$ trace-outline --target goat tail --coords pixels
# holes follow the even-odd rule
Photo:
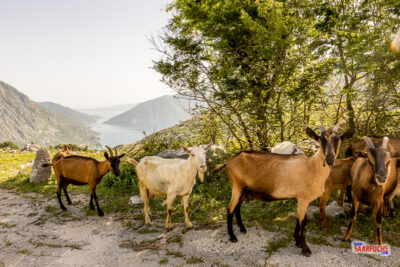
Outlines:
[[[53,166],[53,164],[49,163],[45,163],[40,166],[42,167],[46,167]]]
[[[212,171],[212,172],[216,172],[225,167],[226,166],[226,162],[222,164],[217,164]]]
[[[131,163],[136,166],[138,166],[139,162],[138,162],[132,158],[127,158],[127,160]]]

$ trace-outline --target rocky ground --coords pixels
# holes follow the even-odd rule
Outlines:
[[[388,257],[360,255],[353,254],[350,249],[337,247],[309,244],[313,254],[308,258],[300,255],[300,249],[295,246],[293,240],[282,248],[268,256],[266,251],[270,244],[282,238],[282,233],[268,232],[257,226],[249,227],[246,235],[238,234],[239,243],[228,243],[225,222],[204,226],[195,226],[194,230],[186,231],[182,224],[177,224],[172,232],[165,232],[163,222],[158,222],[150,227],[143,226],[142,221],[132,221],[127,224],[116,215],[108,214],[104,217],[88,216],[82,211],[82,207],[88,203],[88,196],[81,195],[72,197],[74,202],[67,212],[60,212],[55,198],[50,201],[36,195],[23,195],[0,188],[0,266],[140,266],[177,265],[196,264],[202,266],[325,266],[400,266],[400,248],[392,246],[392,255]]]

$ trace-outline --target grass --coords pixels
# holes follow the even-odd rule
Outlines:
[[[270,258],[273,254],[274,253],[280,249],[288,246],[288,245],[293,239],[291,234],[288,234],[288,235],[275,241],[270,242],[268,246],[266,248],[266,260]]]
[[[158,262],[160,265],[165,264],[169,263],[168,262],[168,258],[164,258],[158,261],[160,262]]]
[[[184,258],[185,255],[178,251],[171,251],[167,249],[166,251],[166,255],[171,256],[177,257],[180,258]]]
[[[2,226],[9,229],[12,228],[16,227],[18,225],[16,224],[10,224],[2,222],[0,222],[0,226]]]
[[[192,256],[186,260],[186,263],[189,264],[196,264],[205,262],[203,260],[203,259],[199,257]]]

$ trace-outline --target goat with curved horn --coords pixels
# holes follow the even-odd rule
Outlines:
[[[113,157],[114,156],[112,151],[110,147],[106,145],[107,150],[108,149],[110,153],[110,157]]]
[[[114,148],[115,152],[115,157],[119,156],[118,155],[117,148],[116,147]]]
[[[387,149],[387,145],[388,145],[389,138],[385,136],[382,141],[382,147],[383,149]]]
[[[372,142],[369,137],[365,136],[362,137],[365,142],[366,142],[368,149],[372,150],[373,148],[374,150],[374,146]]]
[[[332,129],[332,132],[334,132],[338,133],[340,126],[339,128],[339,124],[335,125]]]

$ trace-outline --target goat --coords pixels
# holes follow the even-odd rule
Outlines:
[[[321,130],[321,136],[319,136],[310,128],[306,128],[306,133],[312,138],[321,144],[319,150],[311,157],[304,155],[288,155],[274,154],[266,152],[245,151],[241,152],[234,156],[225,163],[216,166],[216,170],[225,166],[227,175],[229,179],[232,191],[231,199],[228,207],[227,224],[230,241],[236,242],[237,238],[233,231],[232,223],[234,213],[241,232],[246,234],[246,229],[242,221],[240,213],[240,209],[242,201],[250,196],[266,201],[271,201],[289,199],[297,199],[297,223],[294,234],[295,241],[297,246],[302,248],[302,255],[310,256],[311,252],[305,241],[305,228],[307,220],[306,214],[309,203],[321,196],[324,191],[325,182],[329,175],[330,169],[336,159],[339,149],[342,140],[353,136],[353,130],[349,130],[339,137],[338,131],[338,126],[334,126],[331,133],[328,134],[326,130],[323,126],[318,126]]]
[[[289,141],[284,141],[286,142],[279,143],[275,145],[275,146],[271,148],[271,152],[273,153],[280,154],[305,154],[302,150],[301,148]]]
[[[347,185],[351,185],[352,181],[351,176],[351,170],[353,165],[356,160],[356,157],[349,157],[344,159],[336,159],[332,167],[329,175],[325,183],[325,190],[321,197],[319,202],[319,206],[321,217],[322,224],[326,227],[330,227],[326,218],[325,208],[328,201],[332,192],[337,189],[340,189],[340,194],[338,203],[343,201],[343,193]],[[338,205],[341,206],[341,204]]]
[[[183,201],[185,218],[185,224],[187,228],[193,228],[189,218],[188,202],[192,189],[196,182],[196,174],[197,172],[202,183],[204,180],[204,174],[207,170],[206,159],[206,151],[210,149],[213,143],[211,143],[204,149],[201,147],[194,147],[190,149],[182,147],[185,152],[189,153],[189,157],[187,160],[183,159],[166,159],[155,156],[147,156],[140,160],[140,163],[133,159],[129,158],[128,161],[135,165],[139,183],[140,195],[143,201],[144,205],[145,223],[149,225],[151,221],[149,216],[150,212],[149,207],[149,197],[168,196],[162,205],[167,204],[167,212],[166,227],[168,231],[172,229],[171,217],[173,201],[177,196],[181,196]]]
[[[54,156],[53,157],[51,162],[52,162],[53,165],[54,163],[62,158],[64,158],[73,154],[72,151],[71,147],[67,146],[69,145],[64,145],[63,148],[63,150],[59,152]]]
[[[367,146],[364,140],[362,139],[357,139],[350,144],[345,151],[346,157],[355,156],[364,156],[365,152],[366,152]],[[400,155],[400,137],[395,137],[389,136],[390,142],[390,151],[391,157],[399,157]],[[374,136],[368,138],[374,143],[381,143],[384,137],[385,136]]]
[[[61,188],[62,188],[69,205],[72,203],[67,192],[67,188],[69,184],[78,185],[83,185],[88,184],[90,189],[91,195],[89,205],[91,210],[94,210],[93,199],[95,200],[98,216],[105,216],[99,205],[96,193],[96,186],[100,183],[103,176],[111,170],[116,176],[120,175],[119,165],[120,163],[120,159],[126,154],[118,155],[116,147],[115,150],[115,156],[110,148],[106,146],[110,153],[110,157],[106,151],[104,154],[106,161],[100,162],[93,158],[80,156],[69,156],[60,159],[53,164],[46,164],[48,165],[52,165],[56,176],[57,184],[57,196],[61,210],[67,210],[63,204],[61,198]]]
[[[355,224],[357,212],[360,204],[370,205],[373,206],[372,215],[376,228],[375,243],[382,245],[382,235],[381,231],[382,215],[385,194],[391,194],[391,191],[397,186],[392,186],[397,183],[396,166],[396,161],[392,160],[387,148],[389,139],[388,137],[384,137],[380,148],[375,147],[370,138],[364,136],[363,139],[365,141],[367,148],[367,158],[358,158],[353,165],[351,172],[352,178],[353,206],[352,205],[351,219],[348,228],[344,237],[344,241],[349,241],[351,236],[354,224]]]

